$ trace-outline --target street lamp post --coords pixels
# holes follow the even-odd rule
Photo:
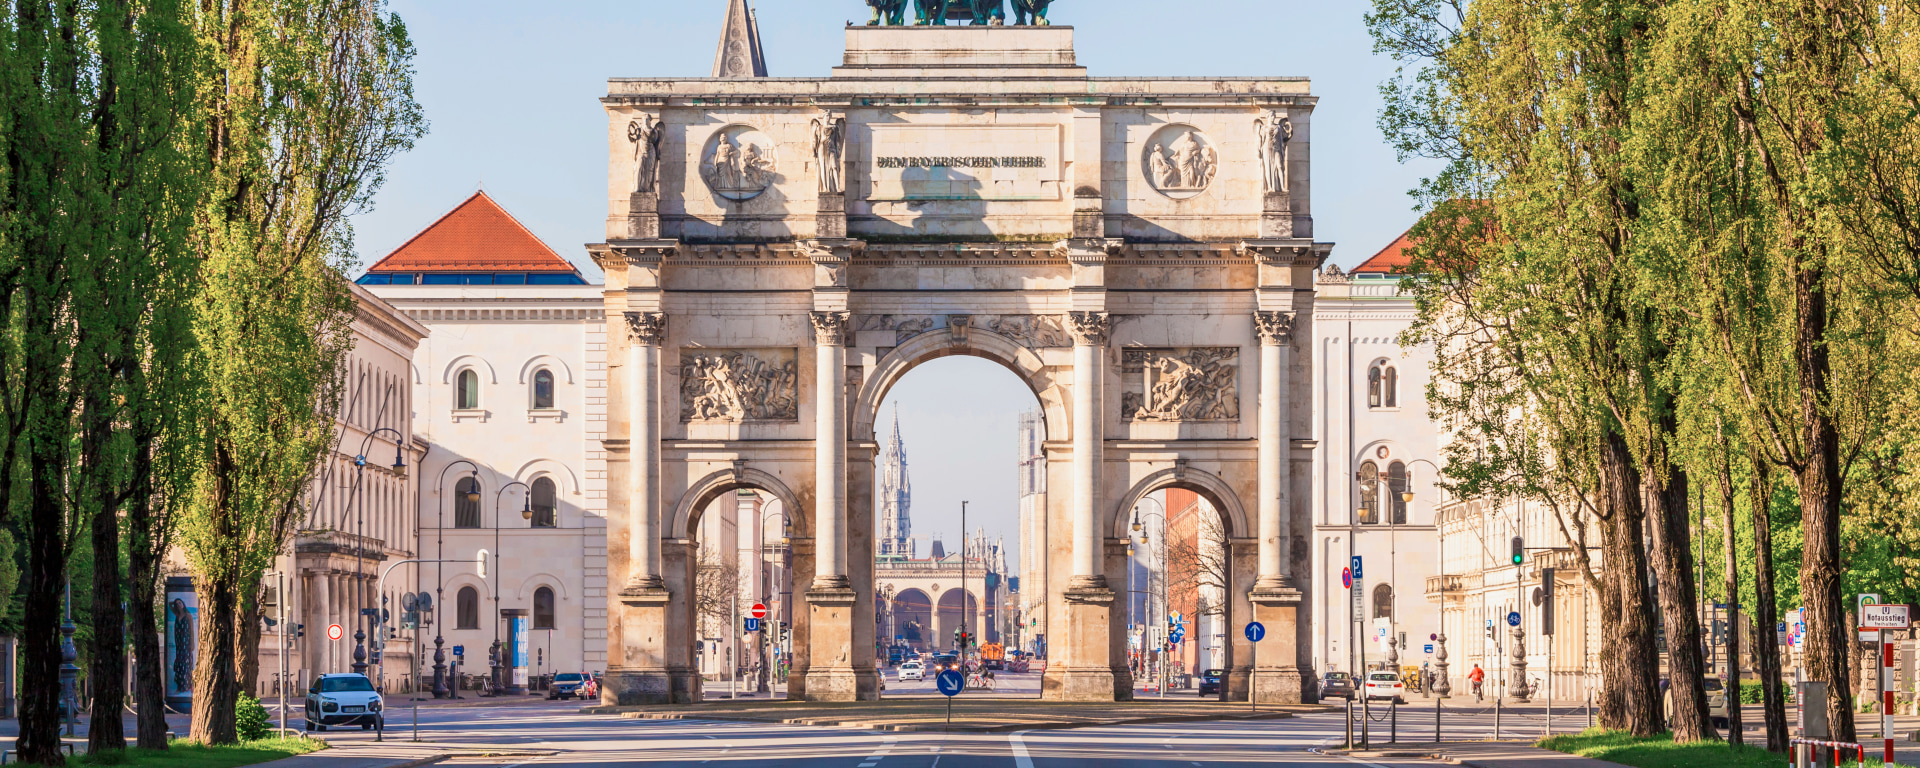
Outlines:
[[[1139,514],[1136,507],[1135,529],[1139,530],[1139,519],[1144,518],[1159,518],[1160,551],[1156,566],[1160,573],[1160,583],[1161,613],[1159,619],[1165,626],[1162,632],[1171,632],[1170,590],[1167,557],[1168,536],[1164,505],[1150,497],[1142,497],[1147,501],[1153,501],[1163,511]],[[1156,651],[1158,662],[1155,666],[1160,698],[1164,698],[1169,681],[1171,669],[1169,656],[1170,636],[1163,634],[1163,639]],[[1152,627],[1155,619],[1152,614],[1151,603],[1154,597],[1154,567],[1148,571],[1147,598],[1148,626]],[[1144,546],[1150,544],[1149,534],[1141,529],[1139,536],[1140,543]]]
[[[378,611],[370,606],[371,601],[365,591],[366,527],[364,476],[368,450],[374,438],[384,432],[390,432],[394,435],[395,455],[391,470],[404,478],[406,467],[403,452],[404,435],[391,427],[381,427],[367,434],[354,460],[356,469],[355,488],[358,533],[356,534],[354,579],[359,599],[363,601],[361,612],[363,621],[356,623],[353,671],[364,676],[368,667],[368,651],[366,641],[378,618]]]
[[[442,620],[435,622],[433,696],[437,699],[452,697],[458,699],[457,680],[452,690],[449,689]],[[444,608],[444,576],[442,563],[446,562],[444,550],[444,518],[445,496],[441,494],[437,512],[436,537],[436,576],[435,605]],[[449,464],[443,469],[437,489],[444,486],[447,472],[457,465],[466,464],[470,470],[468,477],[474,484],[473,490],[468,492],[465,500],[477,506],[481,498],[479,491],[478,466],[471,461],[462,459]]]
[[[500,586],[500,572],[503,564],[500,556],[501,538],[501,516],[500,503],[506,490],[518,486],[526,490],[522,513],[523,519],[531,521],[532,515],[530,500],[530,487],[518,480],[502,486],[496,493],[495,518],[495,545],[493,553],[494,565],[492,576],[495,607],[494,630],[494,640],[490,655],[493,663],[491,696],[499,697],[507,686],[503,679],[503,672],[507,667],[507,661],[500,635],[501,624],[503,620]]]
[[[1439,551],[1438,562],[1440,597],[1440,618],[1438,630],[1435,634],[1436,648],[1432,686],[1433,691],[1438,698],[1444,699],[1450,694],[1451,688],[1448,675],[1449,666],[1446,646],[1445,621],[1447,582],[1446,564],[1444,557],[1444,525],[1443,512],[1436,506],[1435,519]],[[1412,480],[1409,476],[1406,488],[1401,494],[1401,500],[1410,507],[1415,497]],[[1427,459],[1413,459],[1407,464],[1426,463],[1438,473],[1439,467]]]

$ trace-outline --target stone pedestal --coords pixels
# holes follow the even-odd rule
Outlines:
[[[660,220],[658,212],[658,194],[654,192],[632,193],[629,200],[627,240],[647,240],[660,238],[661,234]]]
[[[1254,619],[1264,625],[1267,634],[1258,645],[1252,684],[1258,702],[1265,704],[1294,704],[1305,703],[1307,695],[1313,688],[1309,670],[1301,668],[1298,661],[1298,615],[1303,594],[1296,589],[1257,590],[1251,597]]]
[[[671,616],[673,601],[667,590],[650,590],[638,594],[621,596],[621,664],[608,670],[601,693],[602,704],[614,705],[675,704],[696,703],[700,697],[698,673],[688,664],[675,664],[670,657],[670,649],[676,641]]]
[[[1261,238],[1294,238],[1295,234],[1294,216],[1290,194],[1285,192],[1268,193],[1264,196],[1262,216],[1260,222]]]
[[[847,237],[847,218],[845,210],[845,195],[838,193],[820,193],[816,217],[816,239],[841,239]]]
[[[810,664],[805,673],[804,699],[808,701],[873,701],[879,699],[879,679],[873,670],[857,663],[857,653],[871,654],[871,649],[856,648],[854,620],[857,597],[853,589],[813,589],[806,593],[809,618],[807,626]]]
[[[1121,636],[1113,632],[1116,594],[1102,585],[1077,585],[1064,592],[1064,631],[1055,632],[1051,650],[1058,662],[1049,664],[1042,681],[1042,699],[1061,701],[1105,701],[1132,700],[1132,681],[1123,664],[1116,664],[1113,653],[1113,639]]]

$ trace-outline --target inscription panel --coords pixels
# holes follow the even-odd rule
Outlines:
[[[1040,201],[1061,199],[1063,128],[1058,125],[932,125],[870,124],[865,159],[871,201],[955,200]]]

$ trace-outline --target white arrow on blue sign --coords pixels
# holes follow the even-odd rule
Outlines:
[[[1258,622],[1249,622],[1246,626],[1245,631],[1245,635],[1250,642],[1259,642],[1265,636],[1265,630],[1263,625]]]
[[[1357,581],[1363,579],[1362,562],[1362,556],[1353,556],[1351,559],[1351,565],[1352,577]]]
[[[947,697],[957,696],[964,690],[965,680],[963,675],[957,670],[944,670],[936,676],[936,683],[939,691]]]

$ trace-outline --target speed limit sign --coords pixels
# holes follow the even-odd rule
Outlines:
[[[341,626],[337,624],[333,624],[328,627],[326,632],[328,639],[336,641],[340,640],[343,636],[343,630]]]

